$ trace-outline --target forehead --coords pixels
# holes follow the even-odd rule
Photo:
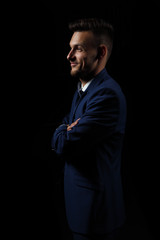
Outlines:
[[[83,45],[88,47],[93,45],[95,41],[95,38],[92,32],[90,31],[83,31],[81,32],[74,32],[71,39],[70,44],[71,47],[77,45]]]

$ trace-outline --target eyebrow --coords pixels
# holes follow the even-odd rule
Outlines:
[[[75,47],[79,46],[85,49],[86,49],[86,45],[82,43],[76,43],[78,44],[73,44],[73,47]],[[71,48],[71,44],[69,42],[69,44]]]

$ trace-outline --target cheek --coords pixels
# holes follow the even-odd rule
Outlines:
[[[87,61],[89,64],[93,64],[95,61],[97,57],[97,52],[96,51],[93,51],[89,52],[87,57]]]
[[[83,69],[87,64],[88,66],[88,60],[87,56],[83,55],[78,55],[77,58],[78,63],[80,64]]]
[[[76,58],[80,60],[81,61],[85,60],[86,59],[88,55],[84,52],[80,52],[76,54]]]
[[[88,66],[92,66],[94,64],[96,57],[97,56],[89,56],[85,58],[84,59],[84,64]]]
[[[78,54],[76,55],[77,61],[81,64],[82,68],[91,67],[94,63],[96,58],[96,54],[94,53],[90,54]]]

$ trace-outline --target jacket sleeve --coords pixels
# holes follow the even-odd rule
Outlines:
[[[71,114],[67,114],[64,118],[63,117],[62,124],[67,124],[65,125],[69,124],[69,115]]]
[[[117,125],[119,112],[119,103],[118,98],[115,93],[115,92],[109,89],[101,89],[90,97],[88,100],[87,106],[85,112],[81,117],[80,121],[77,125],[73,127],[71,131],[67,131],[67,127],[65,124],[56,129],[53,136],[52,141],[52,147],[58,155],[70,155],[72,156],[78,154],[82,154],[89,150],[105,138],[107,138],[114,133]]]

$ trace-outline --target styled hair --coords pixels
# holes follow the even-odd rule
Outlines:
[[[113,44],[114,30],[113,26],[109,23],[102,19],[96,18],[82,18],[84,19],[79,19],[74,21],[74,22],[69,23],[69,30],[73,32],[90,31],[92,31],[96,38],[96,41],[97,45],[104,44],[105,44],[108,50],[108,58],[110,57],[112,50]]]

